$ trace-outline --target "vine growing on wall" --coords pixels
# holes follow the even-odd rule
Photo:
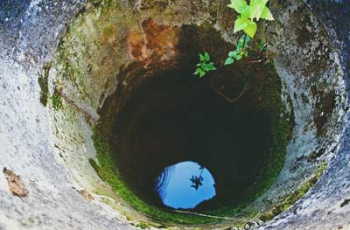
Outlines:
[[[275,20],[270,10],[267,6],[268,0],[229,0],[231,1],[228,7],[234,10],[239,14],[235,21],[234,26],[234,34],[243,31],[244,33],[240,37],[237,42],[236,49],[229,52],[224,64],[225,66],[241,60],[249,55],[249,45],[252,38],[254,38],[258,28],[257,22],[261,19],[270,21]],[[197,75],[201,78],[205,76],[209,71],[213,71],[217,69],[213,62],[208,63],[210,59],[210,55],[206,52],[205,55],[199,54],[200,58],[200,63],[197,64],[197,68],[194,74]],[[259,45],[260,52],[263,52],[266,47],[265,43],[261,42]]]

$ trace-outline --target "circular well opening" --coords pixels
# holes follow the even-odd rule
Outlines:
[[[268,115],[254,106],[249,98],[242,98],[240,102],[236,104],[229,103],[204,83],[191,84],[183,80],[183,76],[192,77],[192,72],[182,70],[173,70],[160,74],[141,86],[126,103],[125,107],[117,116],[113,131],[112,151],[115,157],[120,173],[137,194],[145,200],[158,206],[162,206],[155,190],[157,177],[169,166],[183,162],[190,161],[197,163],[211,172],[214,178],[216,194],[214,198],[202,203],[195,209],[213,209],[229,204],[239,204],[252,193],[267,156],[269,145]],[[196,193],[191,193],[184,187],[177,192],[183,191],[182,197],[191,203],[191,199],[197,199]],[[174,173],[170,170],[163,182],[163,193],[166,186],[165,184],[178,176],[183,177],[181,173]],[[182,183],[190,186],[191,178],[178,178]],[[170,200],[175,191],[168,191],[162,196],[167,196]],[[200,196],[202,187],[196,188],[192,188]],[[203,188],[207,187],[207,178],[203,179]],[[192,166],[190,166],[182,170],[191,170]],[[200,173],[191,176],[200,177]]]
[[[222,67],[216,73],[201,79],[193,75],[193,69],[198,61],[198,52],[208,51],[219,64],[231,46],[220,37],[216,29],[192,26],[182,26],[179,44],[179,55],[175,64],[160,68],[153,62],[145,69],[138,63],[124,68],[120,75],[119,90],[107,100],[99,114],[107,114],[108,119],[100,125],[101,129],[110,130],[104,134],[109,137],[109,143],[112,155],[121,176],[129,188],[140,198],[153,206],[165,209],[184,209],[193,211],[221,213],[222,210],[233,210],[246,205],[264,192],[272,183],[282,168],[287,144],[291,127],[285,114],[281,116],[285,108],[280,97],[282,85],[272,63],[251,64],[244,62],[228,67]]]

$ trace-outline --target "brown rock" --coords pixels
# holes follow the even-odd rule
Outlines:
[[[5,167],[3,170],[4,175],[8,182],[10,190],[14,195],[22,197],[23,196],[27,196],[28,192],[28,191],[25,186],[19,175],[16,175],[13,171],[9,170]]]

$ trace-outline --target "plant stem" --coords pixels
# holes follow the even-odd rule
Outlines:
[[[245,32],[244,37],[244,41],[242,49],[242,51],[245,51],[245,47],[246,39],[247,34]]]

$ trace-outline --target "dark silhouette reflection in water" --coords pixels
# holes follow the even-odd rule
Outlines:
[[[164,205],[176,209],[192,209],[204,201],[212,199],[216,194],[214,178],[206,168],[194,162],[186,161],[165,168],[164,170],[156,180],[156,190]]]

